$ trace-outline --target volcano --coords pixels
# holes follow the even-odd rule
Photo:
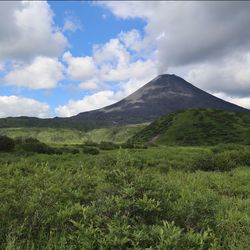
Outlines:
[[[209,108],[241,112],[248,112],[250,111],[234,104],[227,102],[212,95],[194,86],[180,77],[173,74],[166,74],[158,76],[132,94],[120,101],[112,105],[93,111],[81,113],[71,118],[84,121],[98,120],[108,124],[128,124],[148,122],[152,121],[164,115],[177,111],[193,108]]]
[[[250,113],[249,110],[225,101],[214,96],[194,86],[180,77],[172,74],[164,74],[158,76],[127,97],[116,103],[97,110],[79,113],[78,115],[66,118],[41,119],[32,117],[21,117],[0,119],[0,127],[66,127],[84,129],[89,129],[119,125],[134,124],[149,122],[153,121],[164,115],[178,111],[193,108],[209,108],[221,110]]]

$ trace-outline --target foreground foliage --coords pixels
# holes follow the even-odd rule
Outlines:
[[[0,164],[0,194],[1,198],[0,213],[0,249],[172,249],[248,249],[250,242],[250,219],[250,168],[246,166],[249,162],[249,154],[244,150],[242,156],[235,159],[236,147],[227,148],[223,145],[215,148],[192,148],[176,147],[104,151],[97,155],[64,153],[60,155],[30,154],[24,156],[21,152],[11,153],[1,153]],[[204,158],[207,167],[212,164],[208,161],[208,153],[215,157],[223,154],[234,159],[234,168],[220,169],[207,169],[200,171],[196,163]]]

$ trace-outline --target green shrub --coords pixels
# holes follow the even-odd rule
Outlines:
[[[120,145],[122,147],[120,148],[126,149],[130,149],[134,148],[134,144],[130,142],[125,142],[127,143],[124,143]]]
[[[100,142],[99,146],[98,144],[99,149],[104,150],[113,150],[119,148],[119,146],[111,142],[107,142],[103,141],[101,142]]]
[[[83,153],[87,154],[96,155],[100,153],[101,152],[97,149],[99,148],[86,146],[84,147],[83,148]]]
[[[236,144],[232,144],[228,143],[230,144],[219,144],[211,148],[212,152],[215,153],[220,153],[226,151],[240,150],[244,150],[245,146],[243,145]]]
[[[203,154],[196,158],[193,163],[191,168],[194,170],[213,171],[229,171],[236,167],[236,163],[233,161],[231,159],[226,153],[212,154],[214,153],[205,153],[207,154]]]
[[[61,151],[63,153],[67,153],[76,154],[80,153],[80,150],[78,148],[64,147],[62,148],[58,148],[57,150]]]
[[[6,136],[0,136],[0,151],[10,151],[14,149],[15,145],[15,144],[14,140]]]
[[[208,155],[209,149],[185,148],[157,148],[146,150],[123,150],[104,152],[96,157],[80,154],[73,157],[69,154],[57,155],[47,155],[33,154],[26,157],[21,151],[16,153],[1,153],[0,183],[1,197],[0,222],[0,249],[84,249],[88,250],[97,249],[157,249],[196,250],[248,249],[250,236],[249,205],[249,184],[250,168],[239,168],[229,173],[198,171],[194,172],[171,169],[167,169],[170,163],[178,165],[180,161],[191,163],[190,159],[200,154]],[[229,158],[234,151],[228,151],[217,155]],[[70,147],[66,150],[75,149]]]
[[[121,144],[121,148],[128,149],[133,149],[131,148],[140,149],[144,149],[148,148],[148,146],[144,144],[133,144],[132,142],[128,141],[128,142]]]
[[[232,159],[230,160],[232,161],[236,164],[242,166],[250,166],[250,151],[244,150],[239,151],[234,150],[234,151],[227,152],[228,158]]]
[[[20,137],[17,141],[18,148],[25,151],[25,152],[29,152],[45,154],[62,154],[62,150],[61,149],[53,148],[41,142],[37,139],[33,138],[24,138],[20,139]]]
[[[43,143],[24,143],[23,145],[22,143],[22,148],[24,151],[31,152],[46,154],[54,154],[55,152],[56,151],[52,148]]]
[[[89,141],[84,142],[83,146],[97,147],[98,145],[98,143],[94,142],[89,140]]]

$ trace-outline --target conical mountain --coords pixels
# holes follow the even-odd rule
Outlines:
[[[174,112],[192,108],[209,108],[249,113],[249,110],[225,101],[214,96],[194,86],[176,75],[164,74],[165,75],[160,75],[127,97],[116,103],[100,109],[92,111],[79,113],[78,115],[67,118],[62,118],[42,119],[31,117],[19,117],[0,119],[0,127],[66,127],[84,129],[90,129],[118,125],[144,123],[153,121],[164,115]]]
[[[160,75],[142,87],[132,94],[120,101],[114,104],[98,110],[81,113],[74,117],[74,119],[91,120],[99,120],[96,122],[101,122],[111,124],[124,124],[148,122],[156,119],[163,115],[190,108],[210,108],[242,112],[249,112],[249,110],[225,101],[214,96],[194,86],[176,75],[164,74],[165,75]]]

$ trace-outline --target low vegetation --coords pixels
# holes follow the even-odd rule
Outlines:
[[[188,249],[248,249],[250,242],[250,226],[249,222],[250,206],[250,188],[249,147],[240,145],[219,145],[212,147],[158,147],[123,149],[115,147],[111,150],[101,150],[98,144],[91,142],[78,146],[56,147],[61,151],[61,155],[42,152],[30,151],[25,155],[21,145],[29,145],[44,144],[34,139],[29,138],[24,141],[16,140],[16,148],[11,152],[0,152],[0,188],[1,192],[0,227],[0,249]]]
[[[14,140],[6,136],[0,136],[0,151],[10,151],[14,149],[15,145],[15,144]]]
[[[141,124],[139,125],[132,125],[120,126],[109,128],[94,129],[86,131],[84,130],[71,129],[61,128],[6,128],[0,128],[0,135],[9,137],[14,139],[20,137],[24,138],[31,137],[37,139],[42,142],[48,144],[64,145],[65,144],[79,144],[90,141],[98,143],[102,141],[118,143],[122,143],[126,142],[128,138],[129,138],[147,125]]]
[[[246,114],[212,109],[191,109],[174,113],[162,117],[140,131],[133,136],[129,141],[133,143],[153,143],[161,145],[216,145],[222,143],[231,143],[246,144],[250,145],[250,116]]]
[[[19,249],[83,249],[90,250],[97,249],[110,250],[114,249],[218,250],[249,250],[250,240],[250,168],[249,117],[241,114],[209,110],[189,110],[164,117],[145,128],[135,126],[131,128],[113,128],[105,135],[106,129],[85,132],[67,129],[31,129],[29,137],[27,129],[2,129],[0,139],[0,249],[14,250]],[[139,132],[128,140],[124,139],[131,137],[135,131]]]

